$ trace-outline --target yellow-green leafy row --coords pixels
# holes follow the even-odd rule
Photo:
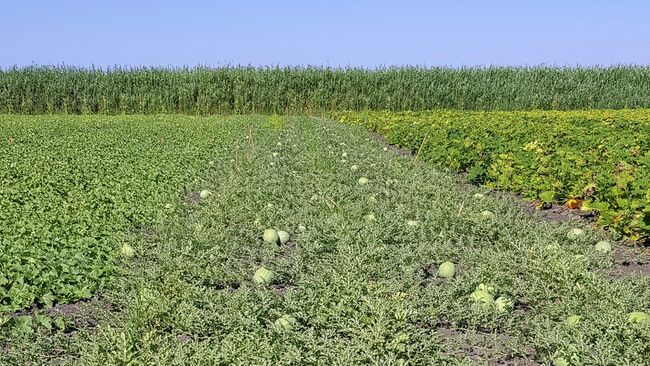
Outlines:
[[[363,124],[385,136],[389,142],[419,152],[419,156],[440,166],[467,173],[470,180],[495,188],[523,193],[527,198],[563,203],[599,212],[598,224],[616,229],[633,239],[646,238],[650,232],[650,109],[635,110],[543,111],[508,112],[435,111],[421,112],[357,112],[341,113],[337,116],[340,121]]]

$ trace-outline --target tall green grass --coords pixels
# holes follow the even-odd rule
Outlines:
[[[58,66],[34,66],[0,70],[0,113],[40,114],[45,113],[98,113],[102,114],[159,113],[211,114],[222,113],[313,113],[337,110],[389,110],[466,109],[470,110],[595,109],[650,108],[650,66],[624,66],[580,68],[531,67],[443,68],[397,67],[375,69],[299,67],[141,68],[119,68],[105,69]]]

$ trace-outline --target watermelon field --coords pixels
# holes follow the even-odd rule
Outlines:
[[[650,109],[647,68],[622,67],[606,69],[390,69],[377,71],[300,69],[92,70],[33,68],[0,70],[0,190],[0,365],[649,365],[650,356]],[[489,87],[496,77],[506,84],[500,88]]]

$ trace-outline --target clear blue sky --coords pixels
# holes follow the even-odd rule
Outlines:
[[[0,0],[0,67],[51,64],[83,66],[140,65],[163,66],[243,64],[260,65],[316,65],[373,67],[383,65],[461,66],[466,65],[605,65],[622,63],[650,65],[650,0],[540,1],[385,1],[221,1],[193,0],[123,1],[62,0],[56,1]]]

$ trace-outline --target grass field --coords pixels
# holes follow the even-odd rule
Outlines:
[[[4,116],[0,118],[0,226],[2,230],[0,301],[0,364],[117,365],[353,365],[498,364],[615,365],[647,365],[650,358],[650,322],[629,313],[650,311],[650,277],[633,271],[648,271],[649,254],[616,245],[613,252],[595,251],[596,242],[608,239],[606,233],[584,222],[553,223],[524,213],[518,198],[469,185],[459,177],[383,146],[362,126],[344,125],[312,117],[52,116]],[[266,228],[284,230],[292,234],[288,243],[265,243],[262,238]],[[455,263],[457,273],[451,279],[438,276],[438,266],[446,260]],[[275,273],[270,283],[257,284],[252,277],[261,266]],[[123,255],[124,244],[134,249],[134,256]]]

